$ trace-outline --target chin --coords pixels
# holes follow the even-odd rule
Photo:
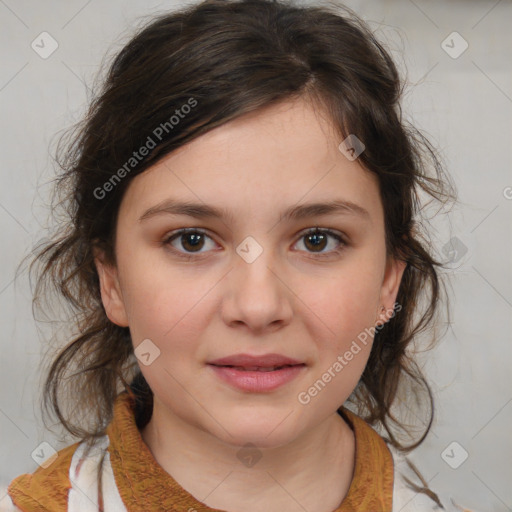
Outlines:
[[[286,444],[290,442],[298,435],[297,428],[297,419],[289,412],[277,414],[274,412],[266,415],[264,411],[258,411],[253,409],[252,414],[241,412],[233,416],[222,415],[222,427],[216,425],[213,434],[224,442],[231,445],[242,447],[249,443],[262,448],[275,448]]]

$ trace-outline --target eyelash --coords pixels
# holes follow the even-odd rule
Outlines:
[[[204,235],[211,239],[207,232],[199,228],[183,228],[172,233],[163,240],[162,244],[178,256],[186,260],[192,260],[201,259],[201,255],[205,253],[184,253],[175,249],[171,245],[172,241],[184,234],[196,233]],[[323,259],[332,256],[332,254],[340,254],[348,244],[342,236],[335,232],[327,228],[323,229],[318,227],[310,228],[301,234],[298,240],[312,234],[322,234],[330,236],[336,239],[342,245],[338,248],[325,253],[316,253],[310,252],[310,254],[316,254],[319,259]]]

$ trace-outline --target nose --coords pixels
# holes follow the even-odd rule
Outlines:
[[[247,330],[259,334],[276,330],[286,325],[291,321],[293,292],[286,283],[286,277],[282,268],[276,261],[270,250],[264,250],[255,258],[235,255],[232,269],[225,278],[224,285],[222,307],[222,316],[225,323],[230,326],[243,326]]]

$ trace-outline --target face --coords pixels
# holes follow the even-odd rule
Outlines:
[[[230,444],[241,445],[250,442],[266,447],[282,445],[308,432],[334,414],[355,388],[367,361],[371,347],[371,328],[378,324],[380,307],[392,311],[405,263],[386,259],[383,209],[376,177],[337,149],[341,141],[326,116],[303,100],[294,100],[240,117],[192,141],[132,180],[120,205],[116,242],[117,268],[105,266],[99,253],[96,262],[101,282],[102,299],[110,320],[121,326],[129,326],[139,365],[155,397],[154,413],[196,428]],[[218,361],[222,357],[249,355],[257,359]],[[269,369],[288,362],[289,368]],[[184,202],[198,206],[179,207]],[[264,359],[271,353],[280,357]]]

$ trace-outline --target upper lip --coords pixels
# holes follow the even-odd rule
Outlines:
[[[264,368],[288,365],[300,365],[305,363],[279,354],[272,353],[259,356],[254,356],[247,354],[237,354],[209,361],[208,364],[219,366],[255,367],[260,367]]]

